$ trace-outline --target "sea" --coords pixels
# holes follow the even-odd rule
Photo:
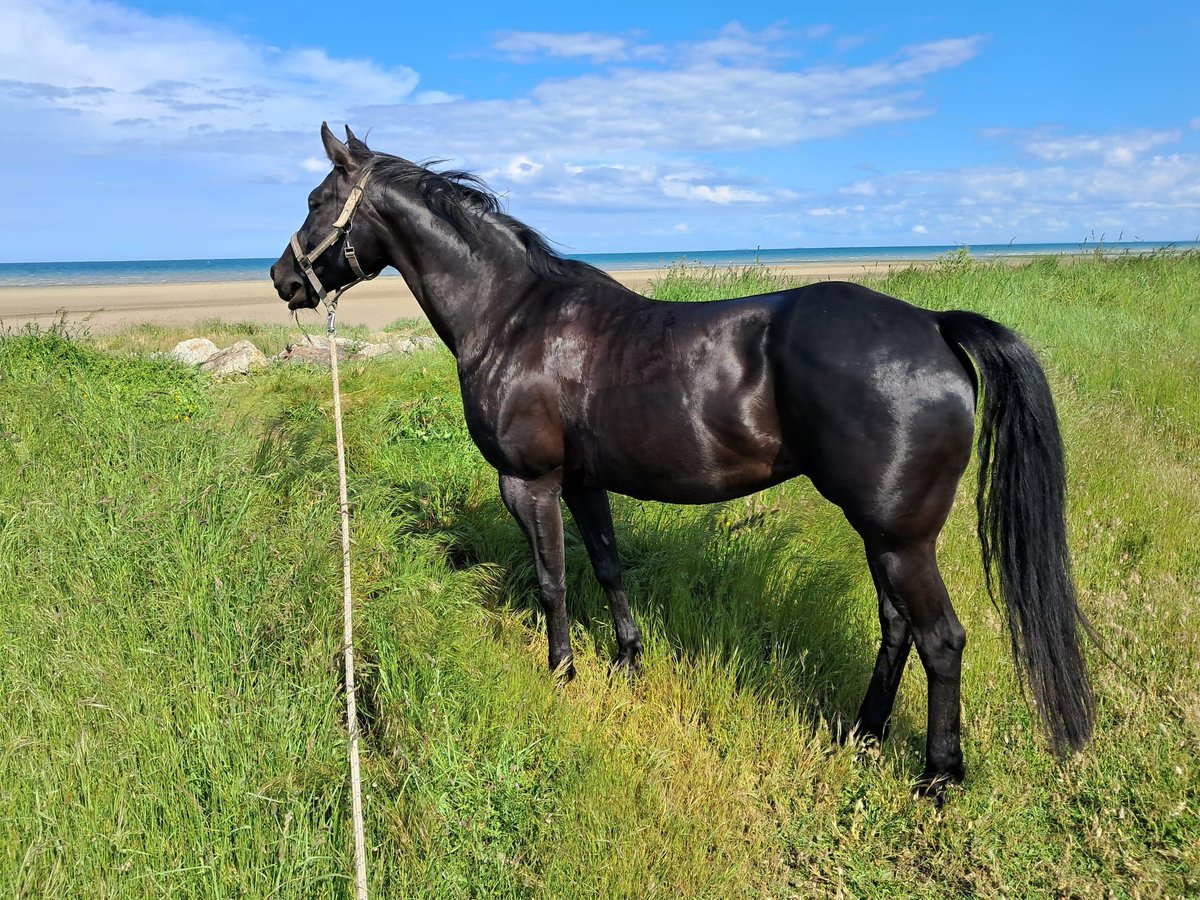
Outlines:
[[[698,251],[578,254],[563,254],[612,272],[683,265],[728,267],[758,265],[769,266],[806,263],[851,263],[868,262],[899,263],[928,261],[967,250],[972,257],[983,259],[1048,255],[1075,255],[1093,253],[1099,248],[1106,254],[1139,253],[1200,249],[1200,241],[1180,242],[1115,242],[1102,244],[1052,243],[957,245],[710,250]],[[200,259],[0,263],[0,287],[23,287],[130,284],[166,284],[265,280],[274,258],[233,258],[229,259]]]

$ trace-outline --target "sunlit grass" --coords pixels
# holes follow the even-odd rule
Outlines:
[[[372,882],[377,896],[869,896],[1181,894],[1200,890],[1200,447],[1196,376],[1200,355],[1200,259],[1168,256],[1004,267],[951,258],[935,270],[901,270],[872,285],[928,307],[977,309],[1022,331],[1047,361],[1069,449],[1072,537],[1082,602],[1119,667],[1091,653],[1100,705],[1096,744],[1066,764],[1050,759],[1019,689],[998,615],[983,594],[968,478],[939,548],[942,570],[970,636],[964,672],[964,740],[970,777],[941,811],[909,797],[924,741],[924,678],[915,664],[902,686],[893,736],[880,752],[836,744],[833,731],[857,708],[879,640],[873,598],[857,536],[806,483],[795,481],[749,499],[699,509],[614,500],[627,588],[648,644],[645,674],[633,684],[607,677],[612,626],[575,531],[568,530],[569,588],[579,678],[564,688],[547,676],[531,558],[463,424],[453,359],[443,350],[346,367],[342,373],[350,456]],[[0,798],[0,887],[20,897],[345,897],[350,868],[338,660],[340,625],[336,498],[327,372],[280,369],[219,384],[147,355],[189,335],[141,329],[97,344],[49,335],[12,337],[0,344]],[[670,299],[702,299],[785,286],[769,271],[671,273],[653,290]],[[255,330],[250,339],[286,340],[288,334]]]

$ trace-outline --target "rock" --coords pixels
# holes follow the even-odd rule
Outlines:
[[[320,347],[313,346],[309,344],[290,345],[274,359],[277,363],[300,364],[329,366],[329,353],[327,345]],[[339,346],[338,357],[340,362],[347,358],[347,352]]]
[[[404,354],[408,354],[436,346],[437,342],[435,339],[423,336],[415,335],[394,342],[392,346],[395,352]]]
[[[385,333],[378,333],[392,339],[386,342],[366,342],[340,338],[335,339],[339,362],[355,362],[396,353],[405,354],[436,345],[436,341],[423,335],[396,340]],[[296,344],[290,345],[273,360],[282,363],[329,366],[328,341],[326,337],[306,337]]]
[[[216,377],[221,377],[234,374],[245,374],[254,369],[266,366],[268,361],[264,354],[250,341],[242,340],[212,356],[201,365],[201,370]]]
[[[304,334],[295,346],[316,348],[328,352],[328,337],[323,335],[312,335]],[[358,348],[362,342],[347,338],[335,338],[335,344],[343,353],[352,352]]]
[[[360,345],[354,354],[354,357],[366,359],[372,358],[394,352],[394,345],[387,343],[365,343]]]
[[[167,354],[172,358],[185,365],[200,365],[219,352],[217,345],[207,338],[192,338],[179,343]]]

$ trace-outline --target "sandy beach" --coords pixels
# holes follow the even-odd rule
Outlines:
[[[243,281],[161,284],[11,287],[0,288],[0,330],[24,328],[27,324],[49,325],[64,317],[67,323],[95,334],[110,332],[143,323],[184,326],[216,318],[228,322],[287,323],[290,314],[277,296],[265,272],[261,281]],[[424,317],[401,277],[384,277],[358,286],[346,295],[339,307],[339,322],[344,325],[363,325],[376,330],[405,317]],[[855,277],[909,264],[894,262],[868,263],[819,263],[773,266],[771,270],[811,281]],[[634,290],[642,291],[663,270],[643,269],[612,272],[616,279]],[[316,312],[302,313],[316,325],[324,319]]]

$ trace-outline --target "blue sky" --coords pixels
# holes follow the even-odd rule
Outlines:
[[[0,227],[1,261],[275,256],[304,215],[306,194],[327,169],[317,132],[321,121],[350,125],[375,148],[417,160],[439,158],[482,175],[517,215],[569,252],[1067,241],[1090,239],[1194,240],[1200,235],[1200,102],[1197,91],[1200,3],[1169,0],[1154,5],[1037,3],[675,4],[349,4],[46,0],[7,0],[0,12]]]

